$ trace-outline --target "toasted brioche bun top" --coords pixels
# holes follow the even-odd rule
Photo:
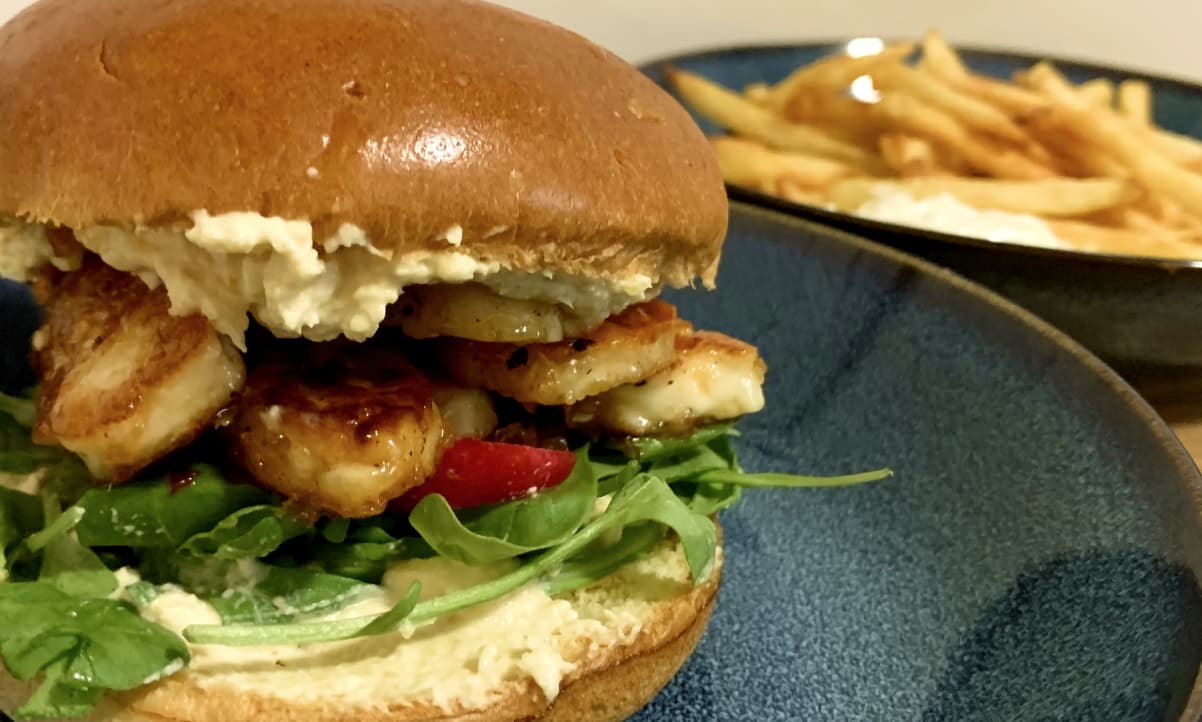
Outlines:
[[[355,223],[383,250],[446,249],[445,230],[453,224],[463,228],[462,252],[521,271],[553,269],[590,276],[644,275],[677,286],[699,276],[711,283],[726,225],[727,206],[720,173],[700,129],[672,98],[622,60],[570,32],[505,8],[464,0],[41,0],[0,30],[0,215],[78,229],[97,225],[156,226],[179,223],[201,208],[213,214],[240,211],[313,222],[319,232]]]

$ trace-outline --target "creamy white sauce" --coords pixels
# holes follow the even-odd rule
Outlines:
[[[380,706],[402,698],[432,704],[448,711],[483,708],[531,679],[550,700],[556,697],[564,678],[576,670],[582,653],[632,642],[660,602],[691,587],[688,568],[678,542],[666,543],[645,559],[632,563],[598,585],[552,599],[537,585],[528,585],[504,598],[388,635],[329,644],[240,648],[190,644],[189,681],[207,687],[224,687],[280,697],[301,704]],[[444,558],[400,562],[387,571],[380,591],[322,619],[346,619],[386,611],[407,591],[411,582],[420,581],[424,600],[489,580],[513,568],[511,562],[472,568]],[[192,624],[220,624],[220,618],[210,605],[180,589],[170,587],[142,610],[144,616],[178,633]]]
[[[192,213],[192,226],[184,231],[168,228],[139,228],[132,231],[108,225],[75,230],[78,241],[115,268],[136,274],[151,287],[165,286],[175,315],[201,313],[243,349],[249,313],[276,335],[322,341],[342,336],[361,341],[373,335],[384,318],[386,306],[396,301],[407,285],[477,281],[505,296],[561,304],[593,324],[653,293],[654,280],[640,274],[609,281],[552,272],[532,273],[513,271],[494,261],[482,261],[457,250],[463,240],[463,227],[453,223],[443,233],[448,249],[397,254],[377,247],[360,227],[345,223],[323,241],[314,238],[312,225],[306,220],[287,219],[243,212],[213,215],[203,210]],[[43,226],[17,224],[0,237],[0,275],[21,280],[54,257]]]
[[[945,193],[919,200],[906,193],[884,187],[877,187],[873,198],[856,209],[855,214],[877,220],[924,228],[931,230],[983,239],[995,242],[1008,242],[1055,249],[1067,249],[1072,247],[1062,240],[1037,216],[974,208]]]
[[[61,270],[71,270],[79,259],[58,257],[47,236],[45,227],[39,225],[17,224],[0,227],[0,278],[8,278],[22,282],[30,281],[34,272],[46,264],[50,264]]]

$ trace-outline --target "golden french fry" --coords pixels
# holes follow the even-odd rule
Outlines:
[[[873,145],[876,136],[882,129],[872,115],[868,104],[859,101],[847,96],[813,88],[803,88],[793,96],[782,110],[785,117],[794,122],[842,130],[831,134],[848,139],[852,139],[863,145]]]
[[[804,187],[784,177],[777,183],[776,194],[785,199],[795,203],[820,206],[826,206],[826,198],[823,192]]]
[[[1003,147],[988,139],[973,135],[955,118],[920,101],[905,93],[891,91],[870,107],[874,115],[892,127],[924,137],[944,147],[979,171],[1002,178],[1030,180],[1054,176],[1053,170],[1012,149]]]
[[[927,30],[923,37],[921,67],[947,82],[957,84],[968,79],[970,74],[956,51],[943,37],[938,30],[933,28]]]
[[[1202,258],[1202,245],[1196,242],[1196,236],[1190,233],[1156,233],[1145,230],[1134,230],[1106,227],[1072,220],[1048,220],[1048,225],[1057,236],[1069,243],[1077,250],[1097,253],[1167,258],[1196,259]]]
[[[835,138],[813,127],[789,122],[766,108],[750,102],[734,92],[696,74],[676,69],[668,69],[669,80],[685,101],[697,111],[727,129],[779,149],[811,154],[843,161],[869,172],[883,171],[883,163],[871,152],[851,143]]]
[[[787,179],[797,186],[811,189],[822,188],[839,179],[860,174],[857,169],[833,160],[774,150],[756,142],[728,136],[720,136],[709,139],[716,153],[725,180],[734,184],[754,187],[763,179],[779,180]]]
[[[1143,124],[1125,117],[1124,120],[1131,129],[1162,154],[1179,164],[1198,172],[1202,172],[1202,142],[1192,137],[1183,135],[1150,125]]]
[[[766,101],[767,105],[776,109],[782,109],[793,95],[804,87],[816,87],[842,91],[857,77],[871,73],[873,69],[881,65],[900,62],[913,53],[916,43],[906,42],[885,46],[879,54],[854,57],[841,53],[829,56],[799,68],[770,89]]]
[[[1140,181],[1153,193],[1175,200],[1190,214],[1202,217],[1202,175],[1179,165],[1139,134],[1131,132],[1133,125],[1113,112],[1100,112],[1090,107],[1050,65],[1032,69],[1026,79],[1055,103],[1059,121],[1071,129],[1073,133],[1099,147],[1105,148],[1130,170],[1132,176]]]
[[[990,133],[1016,144],[1023,145],[1032,142],[1026,133],[1005,114],[989,104],[962,92],[933,75],[903,65],[881,66],[874,72],[873,79],[884,92],[901,91],[927,102],[951,115],[970,127]]]
[[[762,104],[766,103],[770,90],[770,86],[765,82],[760,81],[748,84],[743,90],[743,96],[748,100],[757,104]]]
[[[880,135],[878,143],[882,157],[895,173],[903,177],[912,177],[950,175],[954,174],[941,160],[932,144],[923,138],[898,132],[888,132]]]
[[[1010,212],[1055,217],[1074,217],[1098,212],[1137,200],[1142,192],[1134,183],[1117,179],[1081,179],[1053,178],[1031,181],[1010,181],[980,178],[927,178],[898,179],[845,179],[834,184],[829,191],[831,199],[838,207],[852,209],[869,199],[881,188],[896,190],[915,198],[927,198],[945,193],[970,206]]]
[[[1148,82],[1128,79],[1121,82],[1118,87],[1117,104],[1119,112],[1133,122],[1149,126],[1152,122],[1152,93]]]
[[[1077,92],[1086,100],[1096,106],[1110,109],[1114,104],[1115,89],[1113,83],[1107,78],[1094,78],[1077,86]]]
[[[1023,117],[1044,112],[1048,109],[1048,102],[1038,94],[1015,85],[1011,85],[991,77],[976,75],[971,75],[959,82],[962,89],[980,99],[993,105],[1012,117]]]

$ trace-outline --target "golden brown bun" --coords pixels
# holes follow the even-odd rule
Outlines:
[[[375,709],[288,703],[266,690],[259,696],[194,684],[186,671],[144,689],[107,698],[85,722],[347,722],[587,722],[613,722],[622,721],[647,704],[677,672],[698,643],[708,623],[721,577],[720,566],[708,582],[656,604],[635,638],[627,645],[616,647],[590,647],[590,654],[579,660],[577,668],[564,681],[560,693],[550,705],[532,680],[514,684],[511,693],[485,710],[451,713],[430,705],[406,705],[404,700],[382,700]],[[13,710],[28,697],[33,688],[8,676],[0,664],[0,710]]]
[[[572,33],[504,8],[467,0],[148,0],[42,0],[0,30],[0,214],[76,228],[108,223],[158,225],[182,221],[192,211],[247,212],[314,221],[321,238],[343,221],[357,224],[380,248],[448,250],[443,234],[453,223],[464,227],[463,252],[522,270],[556,269],[587,276],[646,275],[678,286],[699,275],[712,282],[728,211],[719,169],[701,132],[674,100],[628,64]]]

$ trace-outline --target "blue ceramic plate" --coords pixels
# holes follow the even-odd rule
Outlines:
[[[834,473],[890,465],[897,476],[874,486],[816,491],[752,491],[726,516],[726,575],[710,630],[682,673],[637,719],[646,722],[734,720],[1166,720],[1202,711],[1202,692],[1194,691],[1202,655],[1202,598],[1196,576],[1202,565],[1202,479],[1165,426],[1111,371],[1040,321],[957,277],[893,251],[781,215],[736,204],[717,293],[673,293],[684,314],[702,326],[726,331],[758,343],[770,366],[767,411],[744,420],[741,447],[747,468]],[[12,324],[29,316],[31,307],[10,287],[1,304],[6,353],[24,354],[25,339]]]
[[[997,243],[865,219],[816,207],[782,200],[746,188],[730,186],[731,196],[849,230],[947,266],[997,291],[1044,317],[1135,379],[1145,381],[1145,390],[1163,378],[1177,379],[1185,371],[1202,383],[1202,336],[1195,332],[1197,318],[1202,317],[1202,262],[1172,261],[1039,249],[1015,244]],[[740,88],[753,81],[777,82],[797,66],[842,49],[845,44],[826,42],[786,46],[742,47],[687,54],[648,63],[642,69],[657,82],[666,85],[664,68],[675,66],[705,75],[728,87]],[[1097,77],[1143,79],[1152,87],[1156,120],[1168,129],[1202,138],[1202,87],[1175,80],[1058,59],[1056,65],[1075,82]],[[1003,78],[1038,61],[1036,56],[966,49],[962,55],[968,65],[981,72]],[[697,121],[709,132],[720,132],[718,128],[701,117]]]

